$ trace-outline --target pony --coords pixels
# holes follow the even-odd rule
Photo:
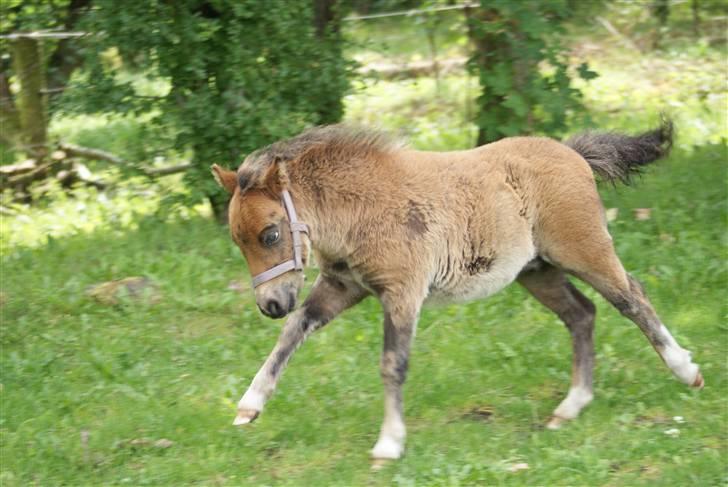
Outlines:
[[[371,295],[380,301],[383,309],[383,345],[380,368],[384,389],[384,420],[371,456],[376,460],[397,459],[404,453],[405,435],[402,388],[408,368],[408,358],[420,311],[424,304],[463,302],[487,297],[516,281],[562,320],[572,337],[573,359],[571,387],[546,424],[552,430],[575,418],[593,398],[595,305],[568,280],[571,275],[590,285],[622,314],[636,324],[674,375],[689,387],[702,388],[705,382],[689,351],[679,345],[657,315],[640,283],[627,272],[616,255],[594,177],[614,183],[630,183],[630,177],[669,152],[673,136],[673,124],[665,119],[656,129],[634,136],[604,132],[587,132],[563,142],[541,137],[512,137],[469,150],[436,152],[418,151],[378,131],[342,125],[319,126],[254,152],[234,172],[213,164],[213,177],[232,196],[228,209],[230,234],[244,256],[254,280],[256,304],[263,314],[274,319],[288,316],[275,346],[239,402],[234,425],[252,423],[264,408],[292,354],[308,336],[323,327],[343,311]],[[302,269],[315,260],[320,271],[302,306],[295,308],[304,278]]]

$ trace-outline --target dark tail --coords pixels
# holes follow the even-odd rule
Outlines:
[[[643,166],[648,164],[667,155],[672,147],[673,137],[673,123],[664,117],[659,128],[636,136],[632,136],[608,132],[589,132],[577,135],[567,140],[565,144],[573,149],[583,157],[589,164],[594,172],[603,180],[615,183],[620,181],[629,185],[632,176],[641,172]]]

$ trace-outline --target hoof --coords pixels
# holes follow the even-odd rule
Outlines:
[[[546,428],[552,430],[557,430],[561,428],[568,420],[564,418],[554,415],[549,420],[546,425]]]
[[[701,389],[705,386],[704,380],[702,375],[699,370],[694,381],[691,385],[692,388]]]
[[[371,460],[371,470],[376,471],[377,471],[381,470],[394,461],[393,459],[375,458]]]
[[[246,424],[251,423],[258,417],[259,411],[254,410],[250,409],[239,409],[235,419],[234,420],[233,425],[237,426]]]
[[[371,452],[372,460],[376,462],[381,460],[385,461],[390,460],[396,460],[402,456],[404,449],[404,443],[396,440],[390,437],[381,437]]]

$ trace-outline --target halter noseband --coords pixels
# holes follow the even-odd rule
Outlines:
[[[291,270],[302,271],[304,267],[303,266],[302,250],[303,244],[300,233],[305,233],[308,237],[309,231],[308,227],[305,223],[298,221],[295,209],[289,192],[285,188],[282,192],[282,202],[287,214],[293,242],[293,259],[288,260],[258,274],[252,277],[252,281],[254,288]]]

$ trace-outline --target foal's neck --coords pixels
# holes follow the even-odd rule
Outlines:
[[[346,257],[347,252],[345,246],[346,234],[351,224],[350,219],[345,217],[344,213],[332,196],[336,194],[336,189],[331,187],[330,181],[325,183],[307,171],[303,174],[294,167],[288,171],[289,187],[299,219],[309,225],[309,237],[313,250],[323,258],[340,259]],[[326,184],[326,195],[323,194],[322,184]]]

